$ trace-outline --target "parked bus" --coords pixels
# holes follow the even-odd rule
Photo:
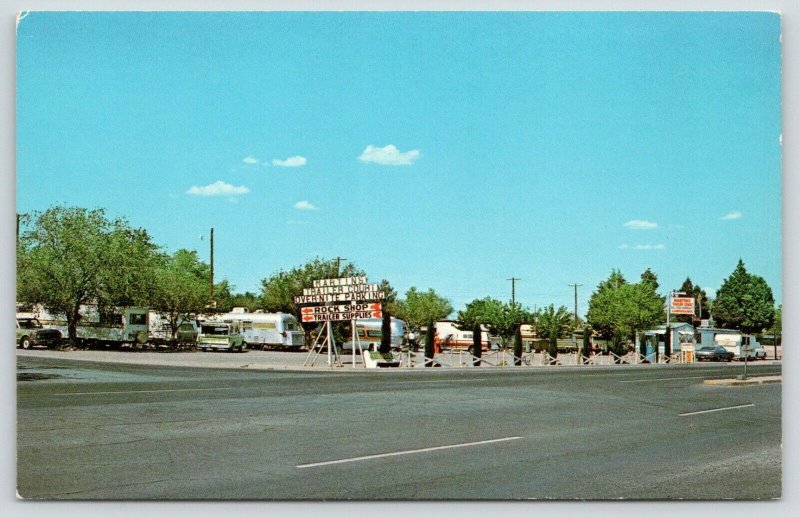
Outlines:
[[[293,315],[284,313],[265,313],[258,311],[251,313],[244,308],[235,308],[230,312],[219,316],[215,319],[225,322],[240,322],[246,346],[263,348],[267,347],[283,349],[299,349],[305,345],[305,334],[300,324]]]

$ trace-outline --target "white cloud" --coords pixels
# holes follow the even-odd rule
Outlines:
[[[737,211],[731,211],[721,218],[721,220],[734,220],[742,218],[743,214],[741,212]]]
[[[629,247],[629,245],[627,244],[623,244],[619,246],[619,249],[628,249]]]
[[[249,193],[250,189],[244,186],[236,186],[220,181],[204,186],[193,186],[186,191],[186,194],[202,196],[235,196]]]
[[[657,223],[644,220],[632,220],[625,223],[624,226],[631,229],[643,230],[647,230],[654,229],[658,227]]]
[[[249,155],[242,160],[243,163],[253,165],[261,163],[261,161],[251,155]]]
[[[634,248],[634,249],[639,250],[663,250],[667,248],[664,244],[637,244]]]
[[[306,158],[301,156],[293,156],[283,160],[277,159],[273,159],[271,163],[275,166],[284,167],[299,167],[304,166],[307,162]]]
[[[299,201],[294,204],[294,208],[301,210],[317,210],[317,207],[305,200],[300,200],[302,201]]]
[[[370,145],[367,146],[358,159],[364,162],[381,164],[382,165],[410,165],[421,156],[419,150],[412,150],[404,153],[400,152],[398,148],[391,144],[381,148]]]

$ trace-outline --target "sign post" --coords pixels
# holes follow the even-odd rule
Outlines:
[[[322,347],[327,342],[328,366],[332,366],[332,350],[338,362],[338,352],[336,352],[331,323],[335,321],[350,321],[352,334],[352,365],[356,367],[356,347],[363,354],[355,323],[357,319],[381,318],[383,314],[381,300],[385,299],[385,293],[380,290],[379,284],[368,284],[365,276],[322,279],[313,281],[313,287],[303,289],[303,294],[294,297],[294,302],[299,305],[314,304],[305,306],[300,309],[302,322],[323,322],[327,333],[327,339],[320,344],[320,350],[316,350],[317,339],[308,357],[316,351],[317,355],[321,352]]]

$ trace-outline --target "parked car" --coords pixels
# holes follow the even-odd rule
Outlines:
[[[49,347],[57,345],[61,342],[61,333],[55,329],[44,329],[37,318],[18,317],[16,321],[16,338],[17,346],[27,350],[32,346],[45,346]]]
[[[759,346],[751,349],[750,354],[751,357],[758,360],[765,360],[767,355],[766,351],[763,347]]]
[[[734,356],[734,353],[726,350],[724,347],[718,345],[716,346],[708,346],[700,348],[695,352],[698,361],[722,361],[731,362]]]

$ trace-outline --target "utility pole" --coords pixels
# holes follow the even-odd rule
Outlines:
[[[521,280],[521,278],[512,277],[512,278],[507,279],[507,280],[512,282],[512,306],[515,306],[515,283],[517,280]]]
[[[346,261],[347,259],[343,257],[336,257],[332,259],[332,261],[336,261],[336,276],[338,277],[340,273],[340,262],[342,261]]]
[[[575,283],[576,284],[570,284],[568,285],[574,288],[574,323],[577,328],[578,321],[577,306],[577,288],[583,286],[583,284],[579,284]]]
[[[210,300],[212,304],[214,301],[214,229],[213,226],[210,230]]]

